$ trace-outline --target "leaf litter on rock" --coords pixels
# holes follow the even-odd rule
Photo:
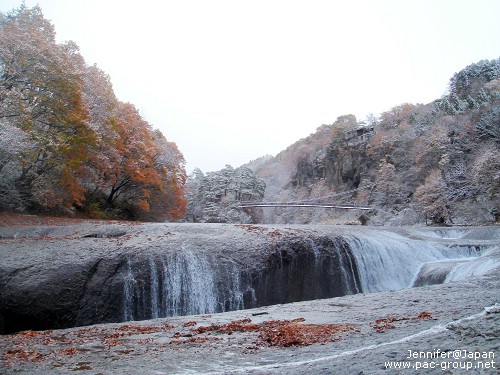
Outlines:
[[[292,320],[278,320],[266,321],[260,324],[254,324],[250,318],[246,318],[241,320],[236,320],[229,323],[219,325],[201,326],[194,329],[191,332],[196,335],[213,333],[231,335],[235,332],[256,332],[260,340],[261,344],[276,347],[305,346],[321,343],[325,343],[340,340],[340,334],[356,330],[356,326],[351,324],[322,324],[318,325],[310,324],[301,324],[306,320],[303,318],[299,318]]]
[[[303,324],[305,318],[299,318],[292,320],[271,320],[259,324],[253,323],[249,317],[224,324],[215,324],[193,328],[188,333],[174,332],[172,340],[167,344],[180,345],[193,345],[224,341],[224,337],[214,335],[231,335],[236,332],[243,333],[257,333],[257,340],[252,348],[266,346],[283,348],[293,346],[297,347],[330,342],[340,340],[341,335],[350,331],[357,331],[356,326],[351,324]],[[97,326],[84,328],[75,331],[62,334],[56,334],[51,331],[26,331],[11,335],[17,348],[5,351],[0,358],[10,366],[24,362],[40,362],[48,360],[59,361],[60,356],[72,356],[90,350],[74,346],[88,342],[99,341],[108,351],[113,347],[123,345],[122,340],[128,336],[151,334],[168,331],[176,327],[170,324],[147,326],[125,324],[111,330]],[[55,345],[61,345],[66,347],[48,351],[34,350]],[[141,344],[150,344],[154,342],[154,338],[148,337],[137,341]],[[182,328],[194,327],[197,323],[193,321],[182,324]],[[116,353],[125,353],[120,348]]]
[[[389,329],[393,329],[397,327],[391,323],[402,321],[430,320],[435,320],[431,313],[427,311],[422,311],[418,316],[414,317],[390,317],[378,319],[373,323],[369,323],[375,331],[379,333],[382,333]]]

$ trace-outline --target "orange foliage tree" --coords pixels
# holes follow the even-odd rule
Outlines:
[[[129,103],[117,103],[113,116],[109,119],[107,131],[100,137],[97,147],[96,152],[91,159],[92,163],[95,187],[94,194],[105,198],[104,207],[109,208],[115,208],[120,206],[128,211],[130,216],[137,218],[162,218],[176,219],[184,215],[185,203],[182,198],[185,179],[184,164],[184,159],[174,143],[168,142],[161,132],[152,130],[151,126],[140,115],[135,107]]]
[[[95,66],[87,67],[74,42],[56,44],[54,27],[44,17],[39,7],[29,8],[24,5],[5,15],[0,13],[0,136],[9,136],[10,142],[0,142],[0,176],[9,182],[0,184],[0,191],[15,195],[19,205],[29,209],[60,210],[114,210],[118,217],[139,218],[150,211],[149,219],[179,218],[184,212],[185,204],[182,198],[185,180],[184,159],[174,143],[169,142],[143,119],[132,104],[121,103],[116,99],[108,76]],[[0,209],[3,203],[10,199],[0,199]]]
[[[87,113],[81,99],[79,68],[84,64],[75,43],[56,44],[54,28],[42,15],[40,8],[29,9],[23,5],[18,9],[7,15],[0,24],[0,60],[2,64],[0,79],[0,116],[5,122],[22,130],[28,135],[30,145],[19,153],[19,173],[17,177],[16,185],[32,204],[46,206],[79,204],[84,200],[83,189],[79,185],[77,179],[83,173],[84,163],[88,154],[88,147],[94,140],[94,134],[87,126],[86,122]]]

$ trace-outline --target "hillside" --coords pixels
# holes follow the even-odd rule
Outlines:
[[[265,201],[286,201],[316,199],[325,196],[322,201],[345,202],[372,206],[376,209],[363,218],[374,224],[412,224],[425,221],[429,223],[486,223],[500,219],[500,59],[472,64],[453,76],[450,82],[449,93],[442,98],[426,105],[405,104],[394,107],[369,124],[357,122],[354,116],[341,116],[330,126],[323,126],[314,134],[296,143],[259,167],[255,173],[267,183]],[[360,216],[360,211],[302,210],[289,209],[265,209],[264,222],[293,222],[304,223],[353,221]],[[336,195],[336,194],[357,189],[351,193]]]
[[[476,224],[498,222],[500,218],[500,59],[485,60],[469,65],[451,78],[448,92],[441,98],[427,104],[401,104],[363,123],[351,115],[340,116],[333,124],[320,126],[315,133],[298,141],[274,157],[267,156],[242,166],[255,172],[254,178],[265,184],[264,195],[254,197],[253,201],[279,202],[308,201],[372,206],[372,211],[322,209],[318,208],[290,208],[238,209],[241,200],[235,196],[231,203],[231,209],[242,212],[239,220],[264,223],[368,223],[378,225],[403,225],[420,223],[449,224]],[[195,202],[199,203],[200,221],[204,221],[202,200],[188,199],[191,205]]]

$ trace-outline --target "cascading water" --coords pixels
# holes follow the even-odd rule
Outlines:
[[[494,273],[500,266],[499,227],[437,228],[393,228],[313,226],[199,225],[154,224],[128,227],[126,232],[111,227],[94,232],[94,226],[52,229],[50,246],[43,240],[4,242],[3,260],[0,264],[0,328],[7,332],[29,329],[48,329],[100,323],[147,319],[186,314],[203,314],[299,301],[334,297],[361,292],[372,292],[461,280],[468,277]],[[13,239],[13,234],[0,230],[0,236]],[[115,233],[128,235],[115,241]],[[27,230],[24,236],[32,238],[34,232]]]
[[[482,253],[474,246],[457,246],[451,247],[434,243],[406,238],[397,234],[389,232],[370,232],[368,236],[361,234],[355,237],[346,237],[356,261],[357,266],[361,281],[361,288],[363,292],[373,292],[411,287],[420,268],[423,264],[444,259],[455,258],[477,257]]]
[[[287,241],[277,245],[268,253],[268,258],[262,269],[247,270],[228,258],[217,259],[204,252],[196,253],[187,246],[177,251],[171,251],[160,255],[149,254],[146,258],[141,253],[137,260],[132,257],[127,257],[122,267],[124,296],[123,316],[125,320],[137,320],[180,315],[203,314],[249,308],[257,306],[358,293],[361,289],[355,261],[346,243],[340,238],[328,239],[326,244],[319,245],[311,239],[301,240],[290,247]]]
[[[500,257],[498,256],[500,253],[500,246],[487,250],[481,257],[456,265],[447,275],[443,283],[462,280],[472,277],[484,275],[489,272],[497,268],[500,268]]]
[[[132,258],[127,258],[124,282],[124,316],[126,320],[164,317],[169,316],[205,313],[218,311],[218,296],[214,280],[214,273],[207,261],[194,255],[191,251],[185,250],[159,257],[149,256],[146,264],[139,262],[134,264]]]
[[[134,303],[133,299],[134,285],[134,281],[135,283],[129,256],[126,259],[126,272],[124,278],[124,321],[134,320],[134,316],[132,310]]]
[[[480,256],[482,252],[473,246],[449,246],[407,238],[391,232],[371,231],[355,236],[339,236],[330,238],[284,241],[274,244],[271,250],[266,253],[268,258],[262,269],[247,270],[243,268],[229,258],[218,259],[207,252],[195,251],[187,246],[175,251],[139,257],[137,261],[130,257],[126,258],[123,269],[124,301],[123,315],[125,320],[154,318],[170,316],[213,313],[309,299],[325,298],[363,292],[373,292],[411,287],[422,266],[452,258],[461,259]]]
[[[352,252],[348,253],[343,247],[339,247],[339,256],[341,260],[340,264],[343,266],[340,269],[342,273],[344,284],[344,288],[347,294],[354,294],[362,292],[361,286],[358,280],[359,276],[358,269],[355,264],[355,261],[352,256]]]

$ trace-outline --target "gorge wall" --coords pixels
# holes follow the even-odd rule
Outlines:
[[[479,61],[466,67],[451,78],[448,92],[441,98],[426,104],[401,104],[387,110],[376,117],[372,115],[361,121],[352,115],[339,116],[334,123],[321,125],[315,132],[297,141],[274,156],[267,155],[252,161],[234,170],[231,166],[204,176],[199,170],[190,175],[186,185],[188,205],[185,221],[230,223],[303,224],[345,224],[360,223],[374,225],[411,225],[427,223],[472,225],[500,223],[500,149],[500,59]],[[260,202],[310,202],[374,207],[371,211],[278,207],[268,207],[264,209],[241,207],[241,201]]]
[[[453,258],[460,266],[476,262],[470,269],[455,272],[455,279],[476,272],[486,272],[500,265],[498,254],[499,228],[476,228],[465,230],[453,238],[446,238],[449,233],[424,228],[420,231],[401,228],[390,231],[372,228],[319,226],[268,226],[205,224],[201,225],[182,224],[98,225],[89,223],[74,226],[48,227],[0,228],[0,250],[3,261],[0,267],[0,323],[4,333],[28,329],[64,328],[98,323],[148,319],[176,315],[204,314],[276,304],[409,287],[445,281],[442,277],[434,277],[433,266]],[[449,267],[447,274],[452,274],[456,269]]]

